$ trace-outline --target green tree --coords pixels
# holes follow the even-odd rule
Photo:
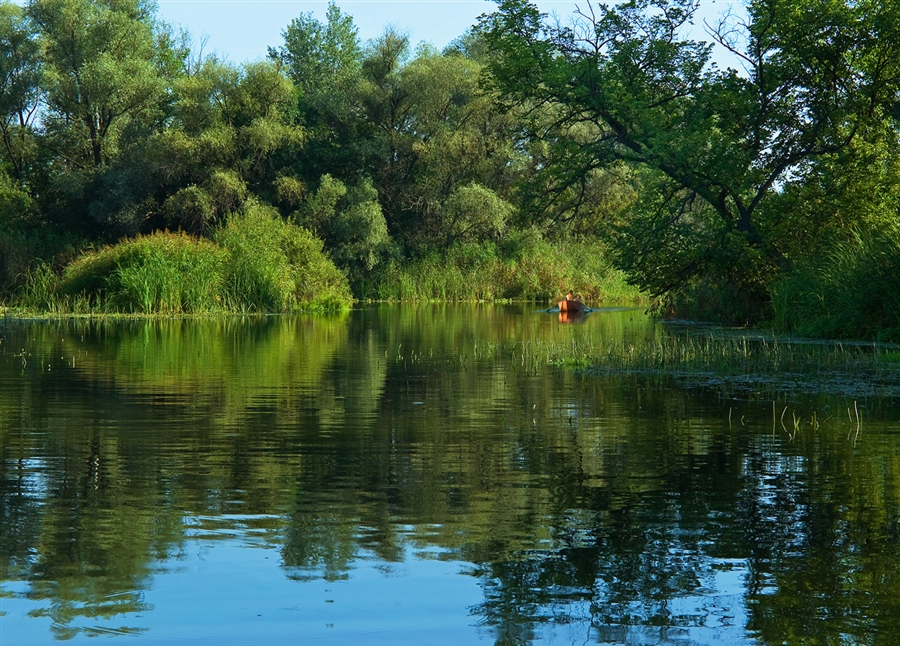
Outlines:
[[[476,183],[467,185],[455,187],[439,210],[439,229],[443,236],[445,245],[449,246],[457,242],[466,241],[497,240],[506,229],[514,208],[507,202],[503,200],[493,191]]]
[[[166,66],[172,60],[161,56],[154,30],[154,5],[146,0],[34,0],[28,6],[28,12],[40,29],[46,49],[44,54],[47,101],[46,127],[51,131],[60,131],[60,142],[71,144],[72,149],[57,148],[57,152],[69,167],[101,166],[109,161],[115,142],[116,128],[124,117],[153,118],[166,98]],[[86,149],[81,148],[80,141],[88,142]]]
[[[495,238],[499,232],[496,228],[462,225],[463,220],[472,223],[484,216],[460,211],[464,203],[473,204],[462,197],[466,188],[477,185],[501,201],[512,197],[520,156],[514,147],[512,115],[502,113],[491,94],[482,91],[479,83],[484,68],[479,62],[453,51],[444,55],[427,46],[420,47],[409,60],[406,36],[389,30],[370,45],[363,63],[363,77],[360,103],[365,120],[373,127],[371,173],[380,197],[391,235],[413,254],[443,247],[456,240]],[[484,204],[488,211],[494,207]]]
[[[512,145],[512,119],[498,110],[494,95],[482,91],[479,84],[483,69],[482,65],[471,59],[455,54],[443,55],[428,48],[420,48],[415,58],[401,70],[401,83],[407,94],[411,112],[410,122],[402,132],[408,138],[413,160],[412,185],[405,190],[404,202],[411,218],[403,223],[418,233],[418,244],[444,246],[458,240],[494,239],[504,230],[510,215],[506,207],[498,207],[500,196],[509,198],[518,156]],[[481,197],[472,199],[477,192]]]
[[[269,57],[282,63],[290,76],[312,103],[339,99],[339,97],[325,97],[327,89],[346,82],[352,82],[361,70],[361,48],[356,27],[351,16],[343,13],[334,2],[329,2],[325,25],[316,20],[311,11],[294,19],[283,33],[285,44],[278,48],[269,48]]]
[[[317,190],[309,194],[295,215],[297,222],[310,230],[324,241],[337,265],[348,271],[351,282],[358,284],[390,254],[392,245],[376,191],[368,178],[348,188],[344,183],[327,174],[322,176]]]
[[[745,70],[719,69],[710,62],[711,43],[685,39],[682,34],[695,15],[697,0],[634,0],[613,6],[600,5],[569,27],[549,23],[533,5],[517,0],[503,0],[499,11],[483,18],[479,26],[490,45],[492,80],[508,102],[527,107],[535,135],[539,126],[554,146],[554,157],[546,171],[573,176],[624,161],[650,170],[643,178],[657,196],[644,198],[618,240],[621,262],[645,290],[658,294],[676,291],[701,278],[721,289],[740,293],[748,311],[763,312],[768,299],[767,283],[791,266],[790,251],[775,234],[787,226],[805,228],[791,213],[769,207],[788,186],[802,184],[819,159],[841,153],[891,106],[898,87],[898,7],[895,3],[826,1],[813,5],[797,0],[754,0],[748,3],[746,24],[720,23],[711,29],[713,38],[741,58]]]
[[[3,2],[0,6],[0,137],[3,146],[0,158],[4,171],[8,172],[17,182],[22,182],[34,155],[33,125],[41,100],[41,72],[40,45],[34,28],[22,8],[9,2]]]
[[[169,226],[197,233],[208,233],[229,214],[240,211],[251,198],[273,204],[283,204],[289,213],[298,204],[304,191],[302,184],[289,170],[305,139],[304,129],[292,123],[291,110],[295,97],[295,87],[273,62],[260,62],[237,68],[209,58],[192,74],[184,77],[176,83],[172,126],[154,140],[149,162],[158,187],[154,196],[155,226]]]
[[[404,233],[396,225],[396,215],[402,207],[402,185],[404,179],[410,177],[413,160],[408,139],[403,135],[403,131],[410,121],[410,107],[406,88],[401,85],[400,71],[409,54],[409,42],[407,36],[393,29],[388,29],[379,37],[368,44],[362,65],[362,80],[359,93],[359,108],[368,127],[370,153],[365,160],[377,188],[392,234],[398,235]]]
[[[478,185],[502,201],[511,197],[513,145],[509,135],[513,117],[500,112],[492,95],[481,91],[479,81],[484,66],[467,53],[484,50],[477,34],[470,34],[443,54],[426,45],[411,53],[408,36],[392,27],[361,48],[352,19],[331,3],[325,24],[306,14],[294,20],[284,33],[285,46],[270,50],[270,57],[281,63],[299,89],[299,117],[309,135],[290,173],[303,184],[284,181],[279,187],[288,196],[298,196],[308,186],[318,186],[316,195],[309,195],[300,217],[322,235],[336,260],[355,274],[353,267],[370,271],[377,256],[383,256],[385,238],[376,222],[385,221],[391,237],[412,254],[457,240],[497,236],[497,229],[466,225],[450,234],[443,229],[446,222],[476,221],[483,216],[458,211],[464,201],[457,196],[454,208],[444,208],[444,203],[463,186]],[[344,217],[350,207],[321,208],[323,200],[339,184],[349,190],[347,201],[355,186],[377,191],[380,214],[373,208],[362,209],[367,215],[349,238],[335,232],[346,229]],[[324,223],[325,212],[337,214],[334,224]],[[352,262],[347,255],[351,249],[362,255]]]
[[[280,64],[298,89],[296,118],[311,134],[296,164],[295,172],[308,182],[314,183],[322,173],[328,173],[349,181],[357,181],[362,175],[363,166],[361,162],[369,137],[357,106],[358,91],[361,78],[363,49],[352,16],[343,13],[332,1],[328,6],[325,24],[316,20],[311,12],[293,20],[283,33],[284,45],[269,49],[269,57]]]

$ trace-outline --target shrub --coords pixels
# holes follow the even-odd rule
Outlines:
[[[476,183],[455,188],[439,209],[442,234],[449,240],[467,241],[489,239],[497,239],[506,229],[514,210],[510,204],[499,197],[495,192]]]
[[[26,275],[30,267],[33,256],[32,244],[24,232],[20,231],[0,228],[0,296],[8,289],[21,284],[22,280]]]
[[[302,308],[317,309],[346,307],[351,298],[345,277],[322,252],[322,243],[306,230],[284,222],[271,207],[254,204],[243,213],[232,215],[223,227],[215,231],[214,240],[194,238],[183,233],[161,232],[128,240],[84,254],[66,267],[58,282],[49,270],[35,271],[30,292],[29,305],[46,311],[96,311],[153,314],[207,313],[216,311],[273,312]]]
[[[322,252],[322,243],[307,230],[279,219],[274,208],[253,203],[243,213],[231,216],[225,225],[216,232],[215,239],[228,253],[225,269],[225,293],[230,309],[249,311],[283,311],[300,307],[329,308],[345,306],[352,298],[345,277]]]
[[[163,211],[170,226],[182,228],[192,232],[201,232],[207,230],[215,220],[216,214],[212,199],[206,190],[195,185],[191,185],[180,190],[166,200],[163,206]]]

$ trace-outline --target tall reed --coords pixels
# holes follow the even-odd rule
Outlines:
[[[218,246],[210,242],[175,233],[157,233],[131,239],[114,246],[108,246],[83,255],[65,268],[56,290],[56,297],[60,305],[80,297],[92,311],[150,314],[175,314],[208,312],[219,308],[216,298],[221,289],[221,267],[225,255]]]
[[[36,267],[19,295],[18,304],[28,309],[57,314],[77,313],[192,314],[232,311],[247,312],[276,312],[298,309],[330,309],[346,307],[351,298],[346,278],[322,252],[322,243],[305,230],[285,222],[264,208],[233,216],[212,240],[195,238],[182,233],[160,232],[127,240],[86,253],[69,264],[59,277],[46,265]]]
[[[242,311],[282,311],[300,308],[329,309],[346,307],[352,298],[346,277],[324,253],[322,242],[305,229],[282,220],[272,208],[254,205],[243,213],[232,216],[224,227],[216,232],[215,239],[227,252],[227,260],[224,265],[225,293],[230,309]]]
[[[900,341],[900,226],[885,226],[877,231],[857,232],[845,239],[832,243],[830,249],[818,262],[799,269],[772,289],[775,314],[774,323],[777,329],[812,337],[868,339],[890,341]]]
[[[375,290],[378,298],[386,300],[489,300],[512,299],[553,301],[572,288],[588,303],[617,302],[641,303],[646,300],[636,288],[627,283],[623,274],[610,266],[602,245],[573,242],[554,244],[533,233],[520,233],[501,244],[490,242],[459,244],[412,261],[391,263],[380,276]]]

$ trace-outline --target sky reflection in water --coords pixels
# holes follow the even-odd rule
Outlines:
[[[853,437],[839,397],[787,402],[802,420],[815,411],[822,425],[791,434],[772,428],[772,401],[728,400],[714,393],[650,385],[637,376],[600,379],[527,362],[522,342],[561,344],[615,336],[639,343],[667,333],[636,310],[594,312],[574,326],[525,306],[364,307],[343,318],[279,318],[257,320],[4,323],[0,330],[0,637],[4,646],[112,636],[116,641],[343,644],[589,643],[668,644],[854,642],[900,634],[897,414],[892,401],[860,401],[866,422],[862,438]]]

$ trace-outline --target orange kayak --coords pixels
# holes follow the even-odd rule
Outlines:
[[[559,310],[560,312],[577,313],[582,313],[586,310],[584,304],[579,301],[575,300],[563,300],[558,303]]]

